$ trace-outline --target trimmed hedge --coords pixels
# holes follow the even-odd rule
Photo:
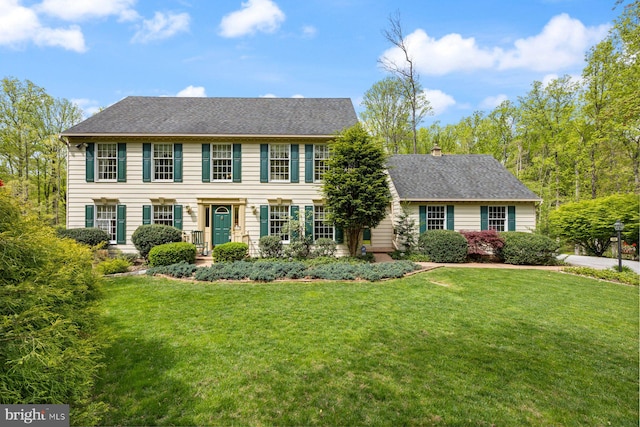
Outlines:
[[[281,258],[284,254],[282,241],[279,236],[262,236],[259,241],[259,247],[260,253],[263,258]]]
[[[194,244],[186,242],[173,242],[154,246],[150,251],[148,256],[150,266],[166,266],[182,262],[191,263],[191,264],[195,263],[196,255],[196,247]]]
[[[148,225],[142,225],[135,230],[132,236],[132,242],[143,258],[147,258],[151,249],[155,246],[175,242],[182,242],[182,232],[176,228],[171,226],[154,224],[150,224]]]
[[[246,243],[238,242],[228,242],[220,245],[216,245],[213,250],[213,257],[216,262],[225,262],[240,261],[248,256],[248,246]]]
[[[556,264],[556,252],[560,245],[549,237],[537,234],[522,232],[503,232],[501,235],[505,242],[504,246],[498,251],[498,255],[506,264],[525,265],[552,265]]]
[[[430,230],[420,234],[418,242],[418,251],[423,254],[428,256],[432,262],[443,263],[460,263],[465,262],[467,256],[468,246],[466,238],[456,231],[450,230]]]
[[[74,229],[58,229],[56,232],[59,237],[72,239],[79,243],[93,247],[102,244],[109,244],[109,237],[108,233],[101,229],[97,228],[76,228]]]

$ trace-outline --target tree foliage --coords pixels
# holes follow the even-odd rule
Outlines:
[[[618,220],[625,224],[623,238],[630,243],[638,243],[638,238],[640,218],[640,202],[636,194],[625,194],[623,195],[615,195],[565,204],[550,214],[549,219],[552,235],[562,238],[571,243],[581,245],[591,254],[601,256],[609,247],[611,243],[610,239],[615,235],[613,225]]]
[[[329,209],[329,221],[343,230],[351,256],[356,256],[358,251],[361,233],[366,228],[374,228],[386,217],[386,210],[391,200],[391,196],[385,170],[385,156],[383,148],[374,140],[359,123],[342,132],[330,145],[331,155],[328,164],[328,170],[324,173],[322,191],[326,200],[325,206]]]

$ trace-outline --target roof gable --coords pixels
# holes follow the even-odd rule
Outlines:
[[[399,155],[391,156],[388,160],[389,174],[401,200],[428,201],[467,201],[490,200],[503,201],[507,200],[534,201],[540,201],[539,197],[530,190],[501,164],[490,155],[450,155],[434,156],[425,154]]]
[[[138,135],[142,134],[159,135],[245,135],[263,136],[302,135],[312,136],[331,135],[357,123],[357,117],[350,99],[346,98],[199,98],[177,97],[136,97],[132,96],[122,100],[63,132],[64,136],[105,134],[122,135]]]

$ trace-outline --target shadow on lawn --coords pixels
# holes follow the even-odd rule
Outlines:
[[[96,385],[96,399],[106,403],[109,408],[102,420],[102,425],[146,425],[173,424],[192,425],[190,421],[193,414],[192,401],[188,398],[194,394],[192,388],[184,382],[170,376],[169,371],[177,362],[176,352],[157,339],[148,340],[143,337],[127,336],[116,336],[105,349],[104,366]]]

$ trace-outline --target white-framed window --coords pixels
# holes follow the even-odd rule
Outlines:
[[[211,170],[212,175],[211,177],[212,181],[231,181],[233,173],[232,144],[211,144]]]
[[[321,238],[326,238],[334,240],[334,227],[326,221],[326,217],[327,211],[323,205],[314,205],[314,216],[313,220],[314,230],[314,240],[317,240]]]
[[[174,155],[173,144],[153,144],[153,177],[154,181],[173,181],[174,173]]]
[[[117,181],[117,143],[98,143],[96,146],[96,157],[97,179],[99,181]]]
[[[289,221],[290,217],[290,205],[270,205],[269,208],[269,235],[274,236],[280,236],[284,242],[289,242],[289,237],[286,227]]]
[[[152,218],[152,223],[162,225],[174,226],[174,205],[153,205]]]
[[[329,146],[325,144],[314,144],[314,181],[321,181],[325,172],[326,172],[328,168],[329,150]]]
[[[110,243],[115,244],[117,239],[117,205],[96,205],[95,214],[95,226],[100,229],[105,231],[109,236]]]
[[[506,206],[488,206],[488,229],[497,231],[501,232],[506,230],[507,218],[507,210]]]
[[[427,230],[434,230],[445,229],[445,225],[446,211],[445,206],[432,205],[428,205],[426,210],[427,218],[426,216],[427,226]]]
[[[269,182],[282,182],[290,180],[290,144],[269,144]]]

